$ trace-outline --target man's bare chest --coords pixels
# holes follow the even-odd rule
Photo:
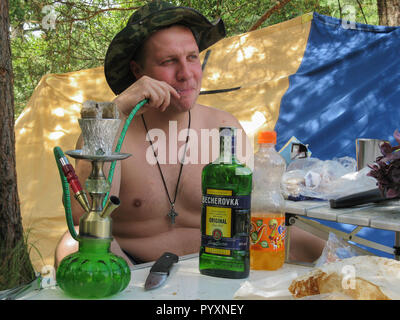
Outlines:
[[[143,152],[140,154],[133,154],[131,158],[126,159],[121,165],[121,179],[120,192],[121,204],[123,211],[134,211],[137,219],[147,219],[156,218],[161,215],[165,215],[171,207],[171,202],[174,204],[177,211],[186,212],[199,212],[201,205],[201,174],[203,165],[186,164],[181,167],[181,163],[171,164],[160,164],[160,168],[155,164],[149,163]]]

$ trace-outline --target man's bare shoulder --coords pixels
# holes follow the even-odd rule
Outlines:
[[[234,115],[224,110],[213,107],[197,104],[196,107],[196,113],[204,122],[208,123],[208,127],[213,127],[230,126],[241,127],[239,122]]]

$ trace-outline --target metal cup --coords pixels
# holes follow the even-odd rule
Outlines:
[[[375,162],[377,157],[382,155],[380,149],[380,145],[388,141],[377,139],[368,139],[360,138],[356,140],[356,151],[357,169],[360,170],[367,166],[367,165]]]

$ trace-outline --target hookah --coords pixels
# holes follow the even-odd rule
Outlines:
[[[127,130],[135,114],[148,101],[145,99],[138,103],[131,112],[125,123],[114,153],[112,147],[121,121],[117,115],[118,111],[113,112],[115,117],[106,116],[104,119],[105,110],[110,107],[117,109],[114,103],[97,103],[93,101],[86,101],[84,105],[94,105],[95,116],[78,119],[82,132],[84,143],[82,150],[72,150],[64,152],[71,157],[91,162],[92,168],[90,175],[85,183],[86,191],[82,188],[74,169],[58,145],[53,150],[59,171],[63,190],[63,201],[68,229],[71,235],[79,244],[79,250],[65,257],[61,262],[57,270],[56,279],[59,286],[66,294],[79,298],[101,298],[113,295],[122,291],[127,287],[131,279],[131,274],[129,266],[123,258],[113,254],[110,250],[112,235],[112,220],[110,215],[120,204],[119,197],[109,195],[116,162],[127,158],[132,154],[119,153]],[[72,190],[76,199],[85,211],[79,222],[79,234],[75,232],[72,216],[69,185]],[[111,162],[108,178],[104,176],[103,167],[105,162]],[[86,195],[87,190],[92,200],[90,205]],[[103,117],[97,114],[103,112]]]

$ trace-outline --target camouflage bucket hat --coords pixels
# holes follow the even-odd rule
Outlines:
[[[129,19],[127,25],[115,36],[110,44],[106,54],[104,68],[105,76],[108,83],[113,92],[118,95],[131,85],[136,79],[133,75],[130,69],[130,63],[136,51],[150,34],[160,28],[175,24],[181,24],[190,28],[194,35],[200,51],[204,50],[225,36],[225,29],[223,21],[220,19],[213,23],[196,10],[186,7],[176,7],[169,3],[163,1],[157,0],[146,5],[135,11]]]

